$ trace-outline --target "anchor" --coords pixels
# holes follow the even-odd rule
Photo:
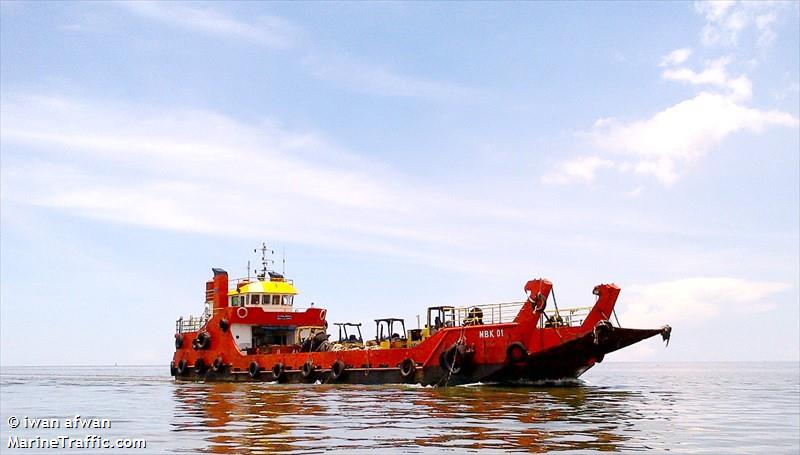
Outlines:
[[[665,347],[668,347],[671,335],[672,328],[668,325],[666,325],[661,328],[661,332],[662,340],[666,342]]]

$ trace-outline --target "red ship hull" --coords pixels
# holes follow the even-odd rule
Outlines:
[[[610,284],[597,286],[594,291],[598,301],[578,324],[553,322],[546,309],[552,287],[548,280],[532,280],[524,287],[529,296],[511,322],[483,323],[477,320],[459,320],[460,326],[443,327],[418,342],[391,343],[388,348],[365,348],[319,352],[298,352],[298,346],[271,346],[267,353],[243,352],[232,334],[231,326],[235,324],[290,325],[295,326],[325,324],[325,310],[313,308],[303,311],[262,311],[258,308],[227,307],[227,274],[218,274],[214,280],[214,312],[199,330],[176,334],[176,350],[171,363],[171,373],[177,380],[204,381],[263,381],[289,383],[335,383],[368,384],[404,383],[440,386],[482,382],[553,381],[578,377],[604,358],[605,354],[659,334],[667,340],[671,331],[668,325],[658,329],[630,329],[612,326],[610,319],[620,288]]]

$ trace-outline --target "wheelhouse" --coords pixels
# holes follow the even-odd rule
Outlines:
[[[297,295],[297,291],[293,284],[278,274],[279,278],[270,276],[270,281],[254,281],[244,280],[236,285],[235,289],[230,290],[228,296],[229,306],[234,307],[259,307],[266,311],[284,311],[294,305],[294,296]]]

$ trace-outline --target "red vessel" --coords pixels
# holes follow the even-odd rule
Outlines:
[[[633,329],[614,326],[611,321],[620,288],[613,284],[596,285],[593,290],[596,301],[592,307],[558,309],[551,281],[543,279],[529,280],[524,287],[526,297],[523,301],[463,307],[440,306],[427,308],[426,324],[418,329],[406,330],[403,319],[389,318],[376,320],[376,338],[365,342],[361,335],[361,324],[337,323],[338,339],[329,340],[326,309],[312,307],[301,309],[294,306],[295,286],[281,274],[268,270],[266,258],[262,257],[264,268],[255,278],[229,280],[227,272],[214,267],[212,280],[206,283],[206,310],[203,316],[176,320],[175,349],[170,372],[178,380],[231,381],[267,381],[297,383],[355,383],[364,384],[411,383],[442,386],[481,382],[553,381],[578,377],[604,358],[606,354],[659,334],[668,343],[671,331],[669,326],[653,329]]]

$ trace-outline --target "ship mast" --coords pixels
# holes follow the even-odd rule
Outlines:
[[[268,248],[265,242],[262,242],[261,248],[254,249],[254,253],[255,252],[261,251],[261,256],[262,268],[261,272],[257,274],[257,278],[263,281],[266,277],[269,270],[268,264],[275,262],[271,259],[267,259],[266,253],[274,254],[273,250]]]

